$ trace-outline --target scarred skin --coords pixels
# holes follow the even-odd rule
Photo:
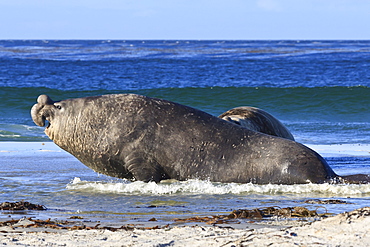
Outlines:
[[[244,106],[242,107],[237,107],[227,111],[218,117],[239,125],[246,128],[263,133],[289,139],[294,141],[294,137],[290,132],[280,121],[270,114],[263,110],[255,107]]]
[[[45,126],[45,120],[50,124],[44,132],[59,146],[76,157],[84,164],[97,172],[114,177],[158,182],[164,179],[175,179],[179,180],[198,179],[220,182],[252,183],[265,184],[269,183],[282,184],[321,183],[340,179],[321,156],[303,145],[293,141],[252,131],[193,108],[168,101],[132,94],[117,94],[71,99],[55,102],[45,95],[41,95],[31,110],[33,121],[40,126]]]

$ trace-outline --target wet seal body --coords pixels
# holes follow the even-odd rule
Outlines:
[[[226,120],[239,125],[246,128],[263,133],[289,139],[294,141],[294,138],[290,131],[277,119],[273,116],[267,112],[261,109],[247,106],[240,107],[234,108],[220,115],[219,118]]]
[[[256,183],[260,184],[275,183],[281,184],[322,183],[338,177],[320,155],[303,145],[293,141],[256,132],[226,121],[196,109],[168,101],[132,94],[118,94],[72,99],[55,102],[45,95],[40,95],[31,110],[32,118],[37,125],[42,126],[48,121],[45,133],[59,146],[76,157],[84,164],[95,171],[109,176],[147,181],[159,181],[165,179],[202,179],[219,182]]]

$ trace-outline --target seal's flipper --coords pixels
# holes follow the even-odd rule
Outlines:
[[[156,160],[153,159],[148,157],[147,158],[145,154],[137,154],[137,153],[129,155],[128,159],[126,159],[125,166],[130,173],[132,174],[135,179],[141,181],[148,182],[152,181],[157,182],[162,181],[160,180],[171,179],[170,178]]]

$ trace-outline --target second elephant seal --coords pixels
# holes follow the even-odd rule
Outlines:
[[[248,129],[267,134],[284,138],[289,139],[294,141],[294,138],[290,131],[277,119],[273,116],[267,112],[261,109],[247,106],[237,107],[229,110],[219,116],[219,118],[223,119],[230,122],[237,124]]]

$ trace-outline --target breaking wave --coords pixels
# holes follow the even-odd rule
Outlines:
[[[370,184],[322,184],[281,185],[271,184],[264,185],[229,183],[216,183],[208,181],[197,180],[179,181],[166,181],[159,183],[151,182],[147,183],[139,181],[132,182],[125,180],[118,182],[92,181],[84,181],[77,177],[76,177],[65,187],[69,190],[76,190],[88,192],[101,193],[144,194],[160,195],[177,194],[267,194],[271,195],[290,194],[296,195],[303,194],[318,194],[330,196],[370,196]]]

